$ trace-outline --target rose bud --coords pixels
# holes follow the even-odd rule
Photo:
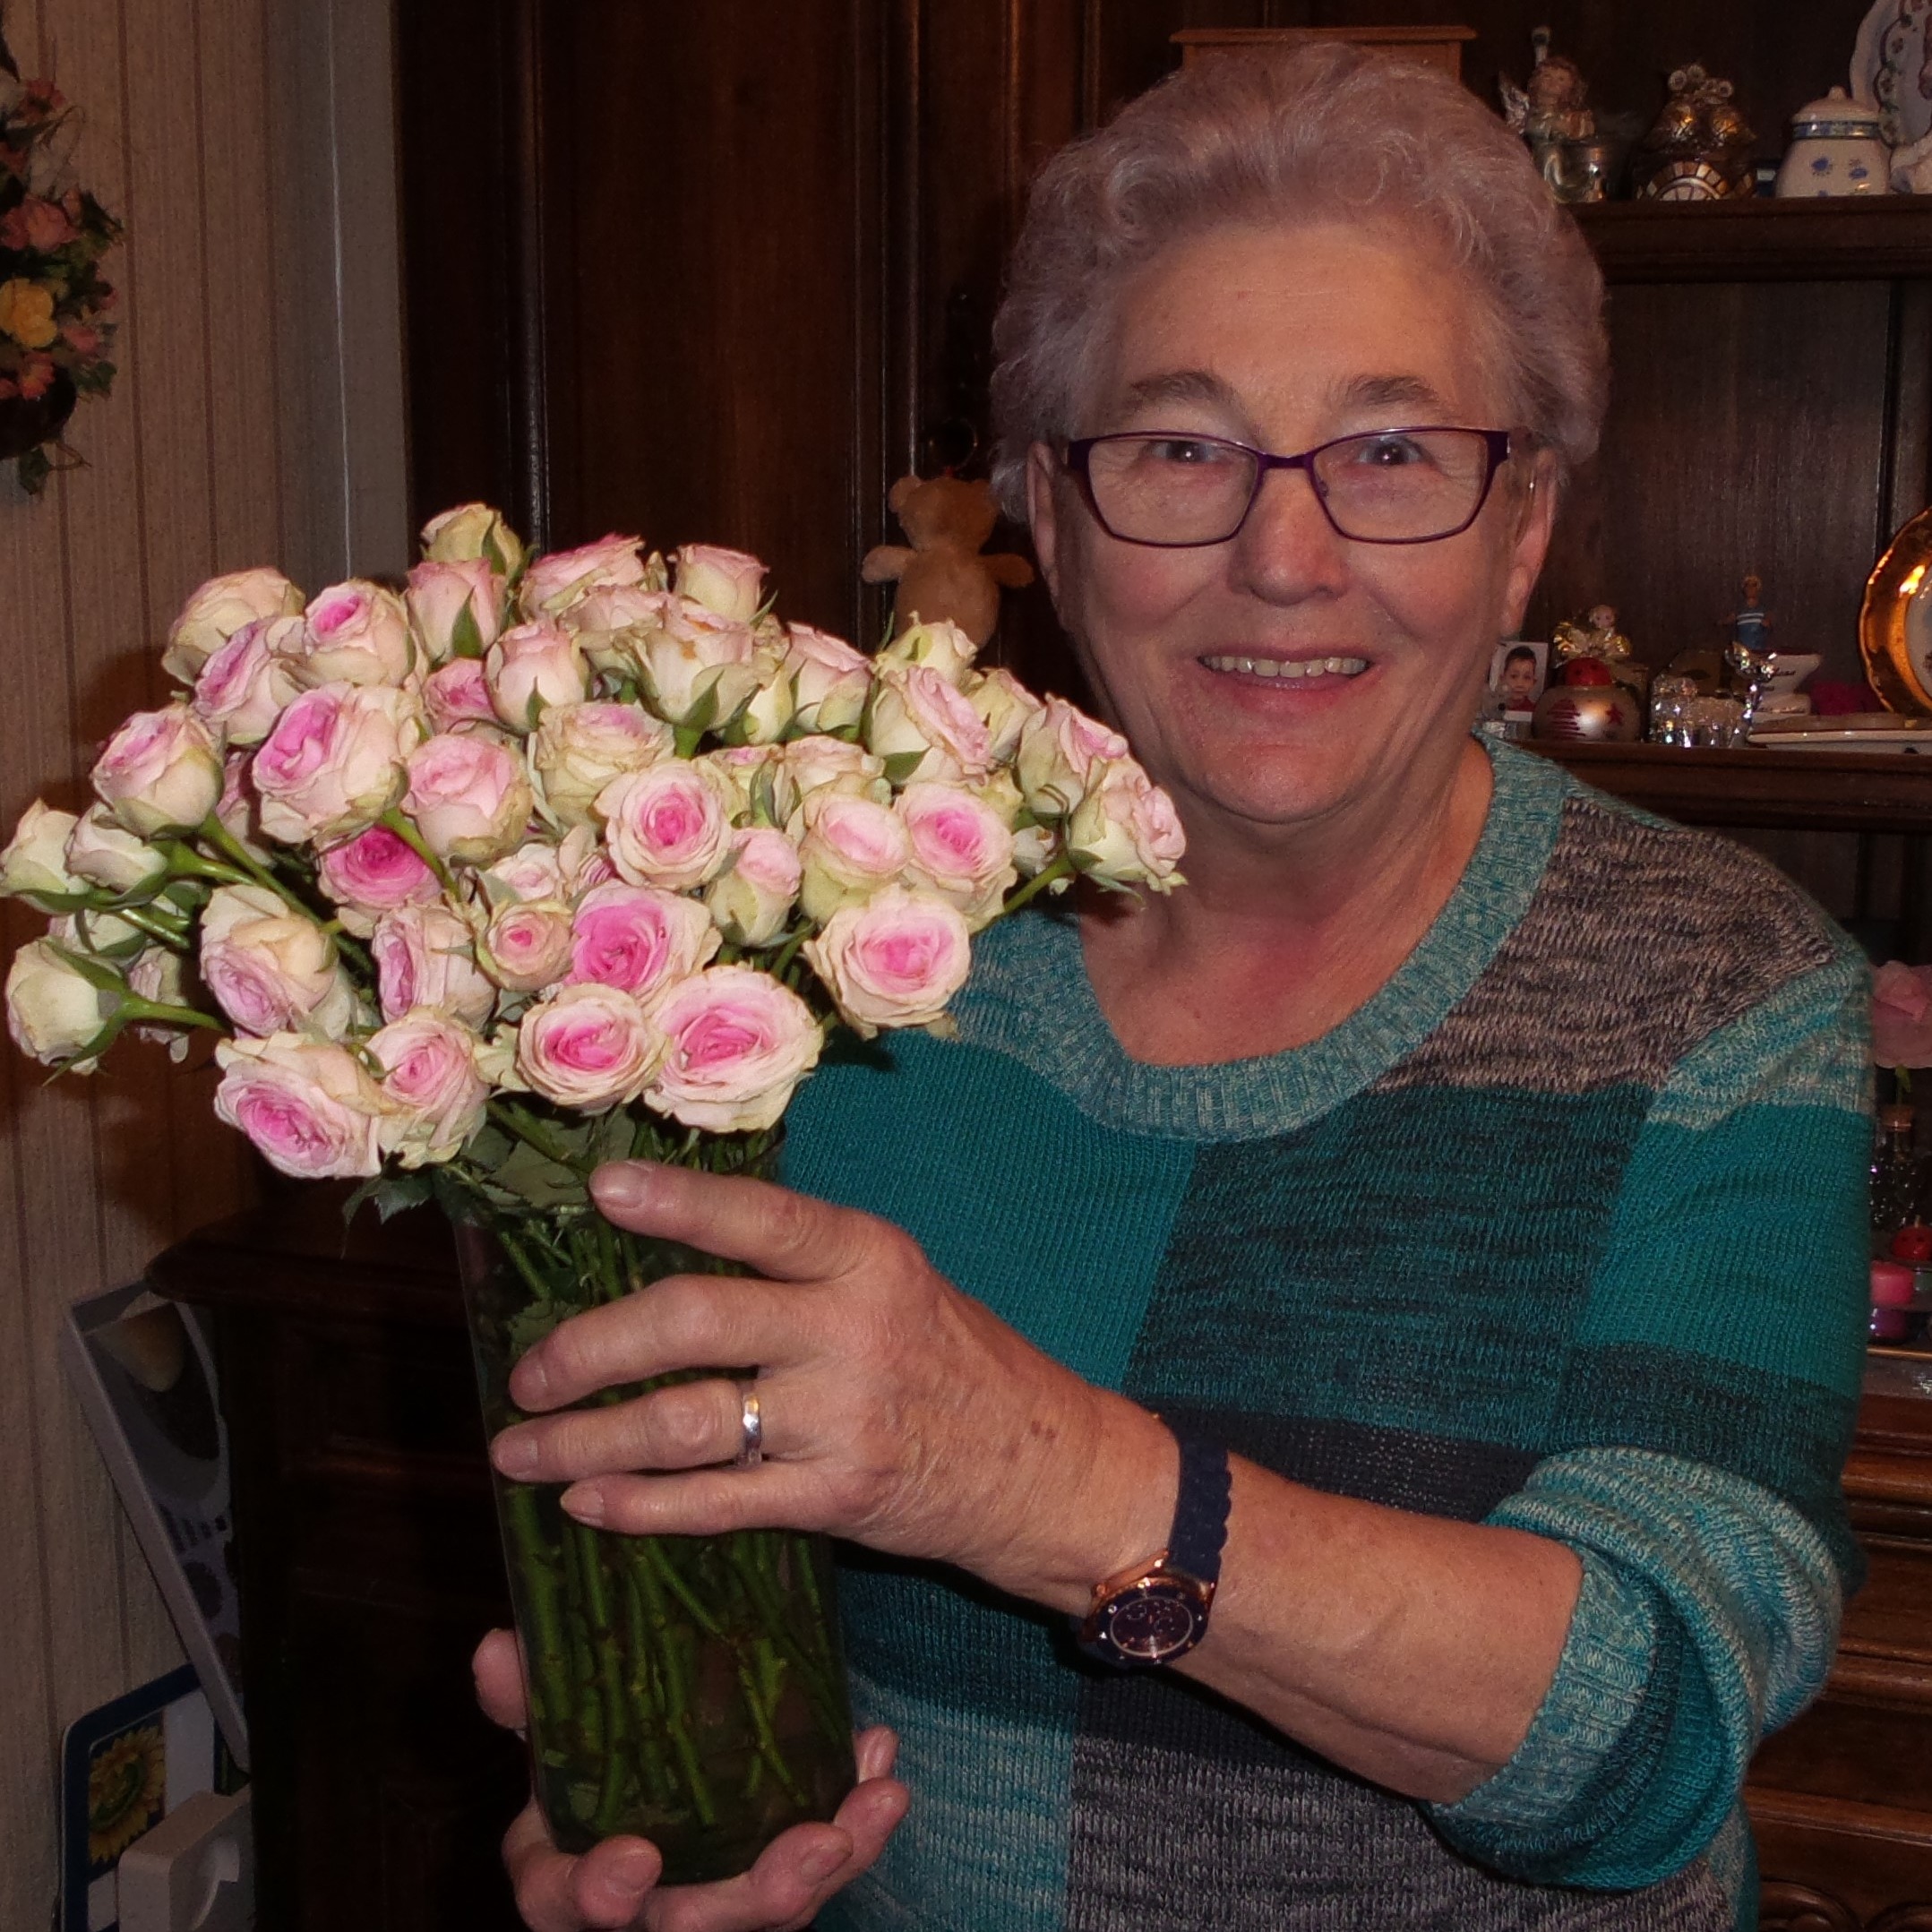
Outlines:
[[[217,1117],[243,1132],[269,1163],[283,1172],[300,1179],[371,1178],[381,1170],[379,1123],[389,1111],[386,1100],[359,1059],[340,1045],[308,1043],[288,1034],[260,1040],[245,1038],[218,1043],[215,1057],[224,1074],[213,1100]]]
[[[902,791],[894,808],[906,827],[912,850],[906,873],[907,883],[928,889],[961,911],[970,932],[980,930],[999,915],[1006,891],[1017,882],[1018,873],[1012,861],[1013,834],[997,811],[976,796],[950,786],[915,781]]]
[[[318,854],[318,884],[338,907],[338,915],[346,930],[363,938],[371,935],[379,916],[403,906],[432,904],[441,899],[442,889],[432,869],[408,842],[387,826],[374,825],[345,842],[324,849]]]
[[[515,1069],[529,1088],[561,1105],[590,1112],[629,1103],[641,1093],[656,1071],[665,1046],[662,1035],[636,1000],[617,989],[594,983],[562,986],[525,1014],[516,1032]]]
[[[765,947],[776,940],[789,923],[801,885],[802,865],[798,849],[784,832],[769,828],[749,827],[733,832],[728,864],[707,889],[705,904],[726,939],[740,948]]]
[[[827,788],[889,804],[893,790],[884,776],[884,761],[857,744],[825,735],[811,735],[794,740],[783,747],[786,770],[800,804],[815,791]]]
[[[590,592],[604,588],[642,584],[648,571],[641,555],[641,538],[611,535],[591,544],[537,558],[528,568],[519,588],[520,608],[527,618],[555,617]]]
[[[494,700],[482,659],[463,657],[452,658],[437,668],[423,683],[423,698],[431,725],[436,734],[453,734],[472,724],[494,726],[498,723]]]
[[[128,830],[144,837],[193,830],[207,820],[221,796],[223,765],[213,734],[183,701],[160,710],[135,713],[115,733],[92,769],[91,781],[96,793]]]
[[[16,951],[6,977],[4,992],[9,1034],[21,1051],[43,1064],[67,1071],[90,1074],[98,1063],[98,1053],[107,1043],[101,1038],[120,1007],[119,997],[110,989],[99,988],[64,957],[52,941],[44,939],[30,941]]]
[[[416,1007],[436,1007],[472,1027],[480,1026],[494,1009],[495,988],[477,966],[469,928],[459,915],[442,905],[405,906],[383,915],[377,923],[369,945],[377,973],[379,996],[383,1019],[393,1020]]]
[[[394,594],[374,583],[353,580],[326,588],[309,603],[305,613],[305,632],[290,637],[288,662],[290,674],[305,689],[336,683],[400,685],[416,662],[403,605]]]
[[[522,843],[533,807],[533,795],[520,760],[504,747],[483,738],[440,734],[425,741],[408,760],[408,789],[403,803],[428,847],[442,858],[476,865],[486,864]]]
[[[141,1000],[158,1005],[191,1009],[195,1003],[187,985],[185,967],[181,955],[166,946],[149,946],[126,969],[130,992]],[[143,1043],[165,1046],[172,1062],[180,1063],[190,1050],[191,1030],[188,1026],[166,1023],[137,1025],[133,1032]]]
[[[149,942],[145,932],[111,910],[81,909],[52,918],[47,936],[73,953],[119,966],[135,958]]]
[[[255,886],[224,886],[215,890],[202,917],[199,966],[202,979],[222,1009],[240,1031],[256,1036],[295,1032],[311,1038],[341,1040],[361,1016],[357,999],[328,933],[313,920],[293,911],[278,893]]]
[[[704,904],[671,892],[620,881],[597,887],[584,897],[572,914],[570,983],[601,983],[628,992],[648,1009],[669,986],[695,974],[716,953],[721,938]]]
[[[571,911],[559,900],[511,900],[494,912],[477,944],[477,963],[494,983],[512,992],[537,993],[562,980],[571,963],[572,926]]]
[[[896,637],[878,653],[877,664],[881,672],[888,666],[921,666],[930,670],[953,686],[958,688],[970,670],[978,648],[968,635],[955,623],[943,621],[932,623],[914,623]]]
[[[574,637],[553,623],[525,623],[503,633],[486,656],[486,673],[497,717],[511,728],[520,733],[531,732],[545,707],[580,703],[587,695],[588,677],[583,654]]]
[[[545,710],[528,746],[528,760],[543,805],[551,816],[568,825],[592,825],[597,822],[596,800],[619,777],[648,768],[672,751],[671,729],[637,706],[613,702],[562,703]]]
[[[748,623],[758,614],[762,599],[761,586],[767,569],[758,559],[744,553],[707,545],[687,545],[673,554],[675,571],[672,584],[676,594],[702,605],[724,618]]]
[[[811,733],[835,733],[857,724],[872,682],[872,663],[847,642],[823,631],[796,623],[786,625],[786,667],[794,679],[797,723]]]
[[[267,864],[273,854],[262,842],[259,795],[253,783],[251,753],[239,749],[228,753],[224,763],[224,787],[215,814],[218,823],[259,863]]]
[[[888,806],[833,790],[822,789],[810,795],[800,809],[805,833],[798,847],[803,870],[799,898],[807,917],[820,924],[843,905],[861,903],[900,877],[911,858],[911,842],[905,822]]]
[[[863,1038],[872,1038],[881,1028],[932,1025],[941,1018],[949,1001],[964,983],[970,967],[970,942],[964,919],[955,908],[930,894],[891,886],[863,904],[847,906],[836,912],[817,937],[805,942],[802,952],[836,1002],[843,1018]]]
[[[966,699],[938,672],[924,666],[895,665],[881,669],[875,690],[868,735],[869,748],[886,762],[887,772],[899,784],[914,776],[941,783],[983,778],[990,769],[990,738],[985,726]]]
[[[759,681],[753,635],[748,625],[723,617],[685,599],[668,599],[657,626],[641,635],[636,646],[640,682],[645,700],[654,713],[672,725],[696,729],[723,725],[754,693]]]
[[[135,896],[159,885],[167,873],[167,862],[160,852],[123,828],[106,806],[96,804],[82,814],[67,841],[66,867],[78,879],[122,896]],[[0,857],[0,890],[4,890],[5,863]]]
[[[485,1121],[489,1088],[476,1069],[476,1035],[447,1016],[430,1009],[417,1009],[386,1025],[367,1041],[367,1052],[379,1070],[379,1086],[391,1110],[378,1124],[379,1145],[407,1170],[451,1159]]]
[[[738,743],[755,746],[775,744],[790,726],[795,713],[795,693],[782,646],[773,643],[755,642],[751,667],[757,680],[755,687],[736,713],[731,734]]]
[[[0,852],[0,897],[25,897],[46,911],[64,910],[68,902],[83,903],[89,890],[89,880],[73,872],[67,854],[79,821],[73,814],[56,810],[38,800],[28,806],[4,850]]]
[[[499,576],[508,580],[516,577],[526,556],[523,544],[494,509],[475,502],[439,514],[425,526],[419,538],[424,559],[446,563],[481,559]]]
[[[409,627],[423,662],[440,665],[453,657],[480,658],[500,633],[503,585],[485,558],[477,557],[449,562],[424,561],[410,570],[404,602]]]
[[[751,822],[770,825],[785,823],[799,802],[786,763],[784,746],[772,743],[726,746],[701,755],[691,762],[710,768],[721,777],[730,799],[729,814],[734,823]]]
[[[594,669],[629,676],[637,675],[640,646],[644,636],[659,626],[670,598],[665,591],[643,583],[625,586],[606,586],[593,589],[562,613],[557,619],[579,641]]]
[[[605,820],[608,854],[621,876],[634,885],[655,885],[670,891],[683,891],[704,884],[719,869],[728,846],[730,799],[723,778],[704,763],[669,760],[618,779],[599,796],[597,808]]]
[[[1177,869],[1187,841],[1169,795],[1153,785],[1137,761],[1128,758],[1100,762],[1089,774],[1087,792],[1066,828],[1067,848],[1078,871],[1100,885],[1120,889],[1143,885],[1163,895],[1183,881]]]
[[[655,1011],[666,1044],[656,1080],[644,1095],[646,1104],[689,1127],[713,1132],[759,1131],[780,1120],[796,1086],[818,1061],[823,1035],[804,1000],[769,975],[745,965],[715,966],[672,989]]]
[[[261,827],[267,837],[286,844],[337,843],[368,827],[397,803],[407,784],[405,760],[422,737],[423,723],[410,694],[389,686],[355,686],[343,683],[306,691],[287,708],[247,768],[258,798]]]
[[[1129,750],[1125,738],[1059,698],[1050,698],[1042,710],[1026,722],[1022,731],[1014,769],[1029,809],[1040,820],[1052,820],[1068,817],[1084,795],[1096,763],[1127,758]]]
[[[246,623],[301,613],[304,602],[301,592],[277,570],[255,569],[220,575],[205,582],[191,594],[168,631],[168,645],[162,660],[164,671],[185,686],[194,684],[208,657]]]
[[[277,642],[305,638],[306,631],[300,618],[285,616],[245,624],[207,658],[196,680],[192,708],[221,740],[233,746],[253,746],[266,737],[282,711],[300,690]]]
[[[1026,725],[1046,708],[1006,668],[996,667],[968,678],[961,689],[988,729],[990,758],[996,768],[1012,762]]]

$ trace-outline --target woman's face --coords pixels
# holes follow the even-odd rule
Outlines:
[[[1457,769],[1498,637],[1515,630],[1547,546],[1550,489],[1528,490],[1524,460],[1505,465],[1476,523],[1455,537],[1404,546],[1345,541],[1329,525],[1305,472],[1272,471],[1240,533],[1215,546],[1168,550],[1119,542],[1102,531],[1053,454],[1035,448],[1028,490],[1037,546],[1057,605],[1102,702],[1155,777],[1172,789],[1197,840],[1216,820],[1256,829],[1350,819],[1431,799]],[[1297,453],[1342,435],[1414,425],[1514,428],[1483,366],[1481,316],[1462,272],[1396,230],[1226,227],[1169,248],[1124,291],[1079,433],[1165,429],[1218,435],[1275,452]],[[1243,662],[1333,660],[1344,666],[1289,678],[1249,670]]]

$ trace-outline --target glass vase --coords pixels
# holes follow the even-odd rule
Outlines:
[[[492,1471],[506,1565],[529,1688],[528,1743],[534,1789],[556,1843],[575,1853],[615,1833],[640,1834],[662,1851],[667,1885],[717,1880],[746,1870],[770,1839],[797,1822],[829,1819],[855,1779],[829,1539],[777,1529],[708,1537],[633,1536],[575,1523],[558,1504],[563,1485],[514,1482]],[[569,1315],[674,1274],[743,1272],[736,1266],[678,1243],[625,1234],[582,1206],[509,1212],[481,1203],[454,1217],[479,1394],[489,1435],[525,1418],[508,1395],[508,1375],[523,1352]],[[769,1172],[776,1150],[746,1163],[727,1143],[709,1164]],[[597,1395],[582,1406],[619,1402],[687,1374]]]

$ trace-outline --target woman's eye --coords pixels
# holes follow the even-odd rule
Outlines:
[[[1407,466],[1426,460],[1424,452],[1416,442],[1407,437],[1388,436],[1365,439],[1356,446],[1354,460],[1369,467],[1389,468]]]
[[[1146,447],[1148,455],[1156,462],[1191,467],[1198,467],[1226,460],[1226,453],[1219,444],[1201,439],[1163,438],[1150,439]]]

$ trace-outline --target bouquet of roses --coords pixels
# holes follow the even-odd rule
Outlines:
[[[41,446],[59,434],[81,393],[107,393],[116,370],[107,356],[115,330],[104,318],[116,298],[96,265],[120,234],[120,225],[73,181],[70,156],[81,127],[73,110],[49,82],[20,82],[0,45],[0,459],[16,458],[19,480],[30,494],[40,490],[53,465]]]
[[[219,577],[189,597],[162,660],[184,694],[117,730],[91,772],[96,802],[80,815],[34,803],[0,857],[0,887],[51,915],[50,932],[20,949],[5,981],[9,1030],[38,1060],[85,1073],[127,1027],[185,1050],[196,1030],[218,1035],[218,1112],[289,1175],[361,1178],[385,1210],[435,1195],[459,1225],[487,1420],[514,1420],[503,1384],[517,1356],[571,1311],[669,1274],[724,1264],[614,1231],[590,1206],[587,1181],[600,1160],[639,1155],[728,1171],[768,1172],[786,1103],[832,1028],[946,1027],[975,931],[1079,873],[1110,888],[1171,889],[1183,841],[1172,807],[1112,732],[1056,698],[1039,701],[949,624],[914,625],[873,655],[771,614],[754,557],[690,545],[667,562],[626,537],[534,558],[493,510],[472,503],[434,519],[404,590],[347,581],[309,600],[271,569]],[[802,1816],[829,1816],[852,1773],[822,1548],[776,1531],[710,1540],[607,1536],[562,1516],[551,1495],[498,1481],[505,1543],[529,1666],[534,1768],[554,1831],[565,1844],[631,1829],[657,1840],[676,1877],[740,1870],[770,1834]]]

